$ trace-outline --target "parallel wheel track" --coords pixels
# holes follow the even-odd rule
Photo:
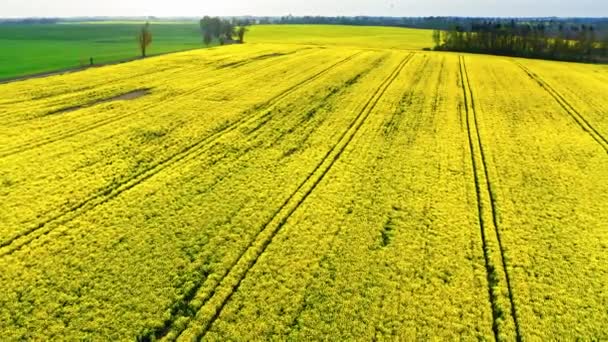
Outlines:
[[[204,152],[206,147],[210,147],[223,136],[256,119],[265,110],[289,96],[298,89],[318,79],[333,69],[353,59],[363,52],[358,52],[329,66],[271,98],[261,105],[255,106],[254,115],[246,115],[227,126],[212,134],[184,148],[177,153],[162,160],[152,165],[148,168],[119,183],[98,192],[70,208],[27,229],[18,235],[0,242],[0,257],[11,254],[38,238],[51,232],[54,228],[49,226],[53,224],[59,224],[66,223],[98,206],[110,201],[125,192],[131,189],[167,168],[187,158],[195,158]]]
[[[468,74],[464,57],[459,55],[460,73],[465,104],[466,118],[466,125],[468,133],[468,139],[473,169],[478,208],[478,216],[481,233],[484,257],[489,288],[488,290],[492,307],[493,323],[493,329],[496,341],[500,340],[500,327],[498,323],[500,318],[498,310],[500,306],[498,302],[500,295],[493,286],[500,281],[494,271],[495,267],[501,267],[504,273],[506,285],[508,292],[510,307],[510,314],[514,322],[516,340],[521,341],[522,337],[509,274],[507,266],[497,217],[496,200],[492,190],[485,153],[479,129],[479,125],[473,93]],[[495,234],[500,254],[500,265],[492,265],[490,251],[489,234]],[[492,217],[492,222],[485,222],[483,215],[485,210],[489,210]],[[486,209],[481,198],[485,195],[489,198],[490,206]],[[481,165],[477,161],[476,154],[480,155]],[[480,174],[485,177],[485,185],[481,178]]]
[[[156,103],[146,106],[137,110],[128,112],[129,113],[115,115],[65,132],[60,132],[56,135],[37,140],[31,141],[15,147],[0,151],[0,158],[3,158],[31,150],[43,146],[60,141],[109,125],[147,110],[157,108],[165,103],[157,102]],[[221,83],[221,81],[215,81],[203,84],[200,86],[185,92],[179,95],[179,99],[196,93],[202,90],[207,89]],[[276,65],[270,64],[255,71],[257,72]],[[182,74],[179,72],[177,77]],[[85,105],[83,108],[90,107]]]
[[[88,84],[77,88],[72,88],[68,91],[32,98],[28,100],[14,100],[4,102],[0,101],[0,106],[5,105],[9,105],[23,103],[32,100],[48,99],[69,93],[74,93],[81,92],[98,87],[102,84],[115,83],[128,79],[143,77],[149,77],[152,75],[159,78],[158,74],[174,69],[174,67],[165,67],[161,69],[148,70],[127,75],[122,75],[101,81],[94,81],[99,83]],[[195,70],[207,66],[213,66],[225,60],[229,59],[229,57],[225,57],[220,59],[205,59],[202,63],[195,66],[190,66],[178,69],[175,73],[189,72],[191,70]],[[42,77],[35,77],[12,81],[0,81],[0,85],[16,82],[20,82],[48,77],[67,75],[71,73],[65,73],[61,74],[55,74]],[[101,65],[82,70],[81,71],[91,70],[104,67],[116,66],[124,63],[117,63],[115,64]],[[0,113],[0,119],[14,114],[11,113]],[[266,54],[274,50],[264,50],[259,52],[263,54]],[[295,53],[305,50],[301,49],[294,52]]]
[[[209,295],[204,298],[202,307],[212,301],[218,296],[219,305],[214,309],[214,314],[205,324],[202,328],[199,338],[204,337],[214,323],[219,317],[222,311],[233,295],[269,245],[294,212],[305,202],[308,197],[316,188],[328,173],[349,145],[387,90],[414,55],[410,54],[403,59],[392,73],[382,82],[380,86],[368,100],[347,129],[341,136],[336,143],[324,156],[309,175],[264,224],[248,246],[229,268]],[[223,294],[217,290],[225,284],[231,289],[227,294]],[[166,331],[156,338],[163,338],[170,331]],[[239,264],[244,266],[239,270]],[[229,284],[232,279],[235,284]],[[247,258],[248,253],[251,257]]]
[[[556,102],[560,105],[565,112],[569,114],[576,123],[586,132],[608,153],[608,140],[573,106],[556,90],[539,76],[517,61],[513,62],[527,74],[527,75],[538,83],[540,87],[544,89],[547,93],[553,97]]]
[[[194,286],[186,289],[184,296],[171,306],[171,318],[166,321],[163,326],[147,332],[145,335],[137,337],[139,341],[151,341],[153,335],[155,339],[163,338],[168,334],[177,318],[189,313],[194,315],[193,309],[188,305],[194,300],[197,293],[204,284],[205,279],[199,279]],[[343,84],[339,91],[331,92],[324,98],[320,104],[315,104],[312,110],[316,111],[325,105],[325,101],[346,91],[346,89],[356,83],[351,79]],[[229,171],[218,176],[219,180],[205,190],[205,194],[209,192],[224,179],[226,179]],[[368,73],[377,67],[378,63],[374,63],[371,67],[360,73],[354,78],[357,79]],[[265,115],[257,118],[265,123],[271,120],[273,115]],[[236,160],[240,160],[247,152],[243,151],[236,156]],[[266,139],[262,137],[256,136],[255,140],[265,141]],[[240,211],[240,209],[232,213],[229,217],[234,217],[234,215]],[[277,142],[272,142],[268,146],[274,146]],[[249,130],[246,134],[253,134],[254,132]],[[380,58],[378,61],[384,60],[386,58]],[[302,123],[295,123],[296,127]],[[183,309],[188,306],[188,310]],[[258,129],[257,125],[254,131]],[[223,277],[228,272],[227,270]],[[263,144],[259,144],[259,147]],[[234,266],[233,264],[230,268]]]

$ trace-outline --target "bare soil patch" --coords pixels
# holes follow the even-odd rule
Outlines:
[[[92,106],[98,104],[110,102],[115,101],[127,101],[134,100],[147,95],[150,94],[150,89],[138,89],[119,95],[103,99],[99,99],[82,105],[74,106],[69,107],[57,110],[47,114],[48,115],[57,114],[61,114],[74,111],[80,109]]]

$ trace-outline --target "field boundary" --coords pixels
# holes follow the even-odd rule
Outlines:
[[[349,145],[387,90],[401,72],[406,65],[413,57],[415,53],[409,53],[381,84],[367,101],[350,125],[340,137],[336,143],[319,162],[309,175],[262,226],[247,248],[239,256],[216,285],[204,299],[200,310],[195,314],[209,316],[193,333],[195,338],[203,338],[213,324],[219,317],[222,311],[260,257],[291,216],[305,201],[321,182]],[[185,330],[177,333],[169,339],[174,339],[181,336],[190,326]],[[157,336],[157,338],[165,338],[168,334]],[[212,306],[208,311],[205,306]]]
[[[529,77],[538,83],[540,87],[544,89],[548,94],[552,96],[557,103],[561,106],[563,110],[571,116],[574,121],[598,143],[608,154],[608,141],[598,130],[594,128],[588,120],[556,90],[538,75],[522,64],[514,60],[513,63],[523,70]]]
[[[237,129],[251,120],[255,120],[264,110],[269,108],[290,95],[298,89],[318,79],[328,72],[342,64],[346,63],[363,52],[359,51],[337,62],[288,88],[259,105],[254,106],[252,110],[246,111],[244,116],[232,123],[188,146],[176,153],[158,162],[128,178],[107,188],[101,190],[86,199],[62,212],[35,225],[17,235],[0,242],[0,257],[11,254],[40,237],[49,234],[54,228],[48,226],[53,223],[60,224],[66,223],[102,204],[108,202],[123,193],[135,187],[167,168],[189,157],[195,158],[205,151],[205,147],[209,147],[224,135]],[[246,115],[252,111],[257,114],[251,115]],[[31,235],[37,233],[36,237]]]
[[[460,74],[465,105],[466,125],[476,192],[478,216],[488,283],[488,291],[492,308],[494,336],[497,341],[503,340],[503,335],[511,336],[514,330],[516,340],[521,342],[522,338],[512,288],[497,218],[496,200],[493,193],[484,149],[479,128],[479,122],[472,89],[464,57],[459,55]],[[510,313],[510,319],[504,316],[505,312]],[[491,216],[491,220],[486,222],[485,216]],[[497,248],[499,253],[492,253]],[[489,206],[486,207],[485,203],[489,201]],[[501,289],[507,290],[505,294]]]
[[[177,53],[215,48],[219,46],[214,46],[212,47],[201,47],[185,49],[149,55],[144,58],[140,56],[125,58],[107,62],[93,64],[93,65],[69,67],[37,73],[0,79],[0,85],[12,83],[53,76],[75,73],[92,69],[138,61],[151,59]]]

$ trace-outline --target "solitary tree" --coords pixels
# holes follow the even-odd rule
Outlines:
[[[244,43],[244,38],[245,34],[248,30],[246,26],[245,25],[241,25],[237,30],[237,33],[238,39],[241,44]]]
[[[212,40],[212,36],[210,32],[208,31],[204,31],[203,34],[203,40],[204,44],[208,46],[211,42]]]
[[[151,44],[152,40],[152,35],[149,22],[146,22],[142,27],[139,33],[137,38],[142,57],[146,57],[146,52],[149,45]]]
[[[436,49],[440,48],[441,42],[441,34],[440,30],[434,30],[433,33],[433,39],[435,46]]]
[[[204,18],[200,20],[200,26],[203,36],[203,41],[205,45],[209,45],[211,42],[213,38],[213,33],[211,30],[211,18],[207,16],[204,17]]]

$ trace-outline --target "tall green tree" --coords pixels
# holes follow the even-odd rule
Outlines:
[[[212,17],[204,16],[200,21],[200,26],[203,36],[203,42],[208,46],[212,40],[215,39],[219,40],[220,44],[222,44],[227,41],[232,41],[234,36],[237,34],[234,23],[230,21],[222,19],[218,17]]]
[[[248,30],[247,26],[243,25],[242,25],[240,26],[239,26],[236,32],[237,34],[239,43],[244,43],[244,37],[246,33]]]
[[[152,43],[152,33],[151,31],[149,22],[146,22],[141,28],[138,34],[137,39],[141,54],[142,58],[145,58],[147,54],[147,50],[148,46]]]
[[[235,28],[233,24],[231,22],[227,21],[223,21],[221,22],[220,31],[220,36],[223,41],[232,41],[235,33]]]
[[[440,46],[441,44],[441,34],[440,30],[434,30],[433,33],[433,39],[435,46]]]
[[[532,23],[528,22],[518,23],[511,21],[511,23],[486,21],[472,23],[470,27],[455,26],[451,31],[444,31],[440,34],[433,33],[436,49],[443,50],[475,52],[517,56],[580,61],[595,61],[603,53],[602,44],[598,39],[598,31],[591,25],[572,25],[565,27],[561,24],[557,26],[540,22]]]

